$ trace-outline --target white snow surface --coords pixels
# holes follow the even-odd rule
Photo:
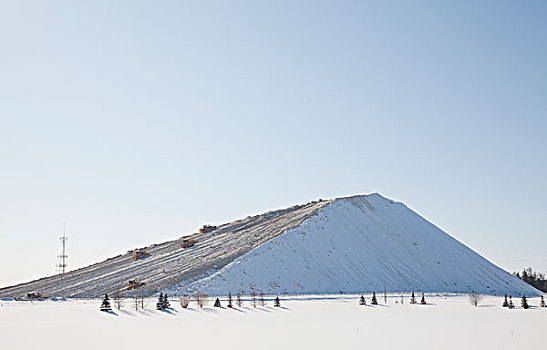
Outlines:
[[[509,273],[491,263],[402,204],[385,198],[378,194],[337,199],[321,208],[316,214],[283,234],[269,240],[205,278],[192,282],[180,283],[176,288],[167,290],[178,294],[191,293],[199,290],[210,295],[225,295],[229,292],[247,294],[254,291],[269,294],[309,294],[379,292],[385,289],[390,292],[399,291],[467,293],[474,291],[489,294],[538,295],[538,291]]]
[[[466,296],[426,295],[427,305],[410,305],[407,293],[402,306],[398,295],[388,296],[388,303],[384,304],[383,296],[379,298],[380,305],[370,306],[370,295],[365,295],[368,306],[358,306],[358,296],[317,296],[281,297],[281,308],[274,307],[270,296],[265,307],[253,308],[247,298],[241,307],[226,309],[226,299],[221,299],[222,308],[212,308],[212,299],[204,309],[198,309],[193,301],[188,309],[182,309],[176,298],[171,298],[172,309],[165,311],[154,310],[155,299],[148,299],[146,309],[135,311],[131,300],[127,300],[122,310],[115,310],[110,314],[99,311],[100,300],[81,300],[30,302],[0,301],[0,350],[54,349],[58,350],[71,349],[85,350],[90,349],[201,349],[370,349],[458,349],[536,349],[544,345],[543,333],[547,319],[547,308],[538,308],[539,298],[530,298],[531,309],[521,310],[518,298],[513,298],[517,308],[513,310],[500,307],[503,297],[487,296],[476,308],[471,306]]]

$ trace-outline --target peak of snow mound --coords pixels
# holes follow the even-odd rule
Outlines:
[[[238,292],[247,293],[260,291],[269,294],[296,294],[357,293],[378,291],[401,292],[421,291],[426,292],[467,293],[474,291],[489,294],[510,293],[514,295],[526,294],[537,295],[539,291],[491,263],[414,212],[404,205],[375,193],[370,195],[361,195],[339,198],[322,207],[314,216],[238,258],[223,268],[204,278],[197,281],[181,283],[176,290],[180,293],[192,292],[198,289],[212,295],[221,295]]]

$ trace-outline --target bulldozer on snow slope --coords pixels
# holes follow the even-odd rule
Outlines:
[[[145,284],[146,286],[146,282],[136,281],[138,280],[134,279],[128,282],[128,286],[127,289],[130,290],[139,288],[144,286]]]

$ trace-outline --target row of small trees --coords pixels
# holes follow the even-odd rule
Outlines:
[[[146,291],[141,291],[137,293],[133,293],[132,297],[133,303],[133,307],[137,310],[140,308],[145,309],[147,304],[146,299]],[[120,290],[115,290],[112,294],[113,301],[115,309],[121,310],[125,303],[127,299],[125,294]],[[106,299],[110,308],[111,308],[110,303],[110,298],[108,298],[108,294],[104,296],[103,301]]]
[[[167,294],[160,293],[156,306],[156,310],[166,310],[170,308],[170,305]],[[262,292],[258,295],[253,292],[250,295],[250,300],[254,308],[256,308],[257,304],[263,307],[266,305],[266,301]],[[207,295],[198,291],[194,295],[194,300],[199,308],[203,308],[207,303],[208,299]],[[115,307],[119,310],[124,306],[124,296],[118,291],[114,291],[114,301]],[[134,304],[137,311],[140,306],[143,310],[146,304],[145,301],[145,297],[141,294],[134,296]],[[107,312],[112,310],[108,294],[105,294],[101,304],[100,311],[104,311]],[[191,299],[189,295],[185,295],[179,298],[182,309],[189,306]],[[243,304],[240,292],[236,294],[236,305],[240,308]],[[228,304],[227,305],[228,308],[233,308],[232,292],[229,292],[227,300]],[[278,295],[274,300],[274,307],[280,307],[280,300]],[[213,306],[215,307],[221,307],[220,299],[217,297]]]
[[[250,302],[256,309],[257,305],[264,307],[266,304],[265,297],[262,292],[258,295],[254,292],[250,292]],[[194,300],[195,300],[199,308],[204,308],[202,307],[207,304],[208,296],[202,293],[198,292],[194,295]],[[185,295],[180,298],[181,308],[186,308],[189,306],[191,299],[189,295]],[[230,291],[227,298],[227,308],[234,308],[233,301],[233,297]],[[237,292],[235,302],[238,307],[242,307],[243,303],[240,293]],[[218,299],[217,297],[213,305],[215,307],[222,307],[219,297]],[[280,307],[280,300],[278,296],[274,300],[274,307]]]
[[[378,301],[375,292],[373,292],[371,299],[371,305],[378,305]],[[366,302],[364,295],[361,295],[359,299],[359,305],[367,305]],[[416,304],[416,298],[414,292],[412,292],[411,295],[410,300],[410,304]],[[422,294],[420,304],[426,304],[425,296],[423,292]],[[404,298],[402,294],[401,297],[401,304],[404,304]],[[387,302],[387,298],[385,294],[384,295],[384,300],[386,304]]]
[[[479,302],[483,299],[483,295],[475,292],[472,292],[469,296],[470,303],[477,307]],[[505,294],[504,302],[503,302],[502,306],[512,309],[515,307],[512,300],[512,296],[509,294],[509,301],[507,298],[507,294]],[[530,308],[524,293],[521,300],[521,307],[525,309]],[[371,305],[379,305],[376,297],[376,293],[373,292],[371,299]],[[413,291],[410,298],[410,304],[417,304],[416,297]],[[364,295],[361,295],[359,299],[359,305],[367,305]],[[540,302],[540,307],[547,307],[543,295],[541,295]],[[420,304],[426,304],[424,293],[422,293]],[[401,295],[401,305],[404,301],[403,295]]]
[[[254,308],[256,308],[257,304],[263,307],[266,305],[266,301],[262,292],[258,295],[252,291],[250,295],[250,300]],[[227,299],[227,308],[233,308],[233,301],[231,292],[229,292]],[[243,303],[240,292],[236,294],[236,304],[238,307],[242,307]],[[181,298],[181,305],[184,309],[188,306],[189,300],[188,296],[184,296],[186,297]],[[278,295],[274,300],[274,307],[280,307],[280,300]],[[219,298],[216,298],[213,307],[222,307],[221,303]],[[202,299],[206,300],[206,296]],[[197,297],[196,300],[200,300]]]
[[[135,295],[133,298],[133,304],[136,311],[140,308],[144,309],[146,307],[145,296]],[[107,312],[113,311],[110,303],[110,299],[107,293],[101,301],[100,311]],[[124,298],[120,294],[115,292],[113,295],[114,305],[119,311],[123,307],[124,303]]]
[[[509,299],[508,301],[507,294],[505,294],[504,298],[504,302],[502,303],[502,307],[506,307],[512,310],[515,306],[513,303],[511,294],[510,296],[509,294]],[[523,309],[527,309],[530,307],[528,303],[525,295],[523,293],[521,300],[521,306]],[[541,295],[540,300],[540,307],[547,307],[543,295]]]
[[[167,294],[160,293],[156,306],[157,310],[167,310],[170,306]],[[259,293],[258,298],[255,292],[250,294],[252,306],[257,308],[257,301],[263,308],[266,304],[263,293]],[[207,303],[208,295],[198,292],[193,297],[199,308],[203,308]],[[108,312],[112,310],[108,294],[105,294],[100,307],[100,311]],[[484,295],[474,292],[469,295],[470,302],[477,307],[479,302]],[[145,307],[145,298],[141,296],[134,296],[134,303],[136,311],[140,306],[143,310]],[[515,308],[511,295],[507,299],[507,294],[505,294],[502,306],[511,309]],[[118,294],[114,292],[114,300],[116,308],[120,309],[123,305],[123,298]],[[179,297],[182,308],[188,308],[190,301],[190,297],[186,295],[180,298]],[[521,307],[528,310],[529,306],[525,295],[523,294],[521,300]],[[237,307],[241,307],[243,303],[241,298],[241,294],[237,292],[236,299]],[[232,296],[230,291],[227,300],[227,307],[233,309]],[[371,305],[378,305],[378,300],[374,291],[371,298]],[[361,295],[359,299],[359,305],[367,305],[364,295]],[[410,297],[410,304],[416,304],[417,302],[413,291]],[[278,295],[274,300],[274,307],[280,307],[280,300]],[[540,302],[540,307],[547,307],[543,295],[541,295]],[[213,307],[221,307],[220,299],[216,298]],[[420,304],[425,305],[426,303],[425,296],[423,292],[421,296]],[[401,295],[401,304],[404,303],[403,295]]]

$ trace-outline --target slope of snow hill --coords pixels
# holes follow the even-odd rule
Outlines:
[[[375,194],[313,202],[246,218],[219,226],[216,230],[206,233],[197,233],[190,236],[198,242],[194,247],[181,249],[180,239],[146,247],[149,257],[139,260],[131,259],[132,251],[85,268],[19,285],[0,289],[0,296],[19,296],[38,290],[49,296],[78,297],[95,297],[126,285],[129,279],[136,278],[147,283],[146,292],[149,295],[162,291],[179,294],[192,293],[198,290],[210,295],[225,295],[229,292],[277,294],[297,294],[356,293],[386,290],[390,292],[433,292],[466,293],[473,291],[489,294],[538,295],[538,291],[509,273],[496,266],[402,204]]]
[[[180,284],[177,291],[192,292],[198,289],[213,295],[226,295],[229,291],[262,292],[267,294],[336,293],[349,293],[386,291],[467,292],[477,292],[491,294],[510,293],[514,295],[526,294],[537,295],[537,290],[488,261],[435,226],[402,204],[394,202],[377,194],[339,199],[323,207],[315,216],[247,253],[213,274],[198,281]]]

